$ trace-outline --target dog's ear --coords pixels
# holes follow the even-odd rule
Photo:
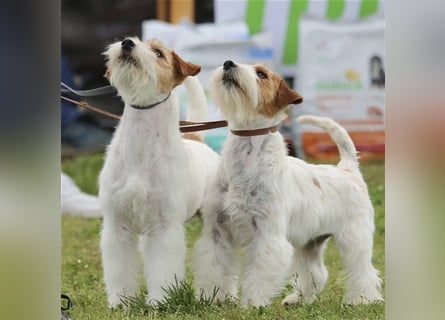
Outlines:
[[[284,80],[281,80],[279,86],[278,92],[276,98],[276,105],[279,107],[284,107],[291,104],[299,104],[303,102],[303,98],[300,94],[293,90],[288,87]]]
[[[181,58],[174,52],[172,54],[174,60],[174,64],[176,73],[177,81],[178,84],[183,82],[182,81],[188,76],[194,76],[200,72],[201,70],[201,66],[195,64],[190,62],[185,61]]]

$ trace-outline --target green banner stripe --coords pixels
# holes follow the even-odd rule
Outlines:
[[[249,32],[250,34],[254,34],[260,32],[262,28],[265,4],[265,0],[248,0],[247,3],[246,13],[245,20],[249,28]]]
[[[379,0],[362,0],[361,3],[360,8],[360,12],[359,14],[360,18],[364,18],[372,15],[376,13],[378,8],[379,2]]]
[[[297,51],[299,40],[299,30],[300,18],[303,13],[307,10],[309,0],[291,0],[290,2],[288,18],[288,22],[284,47],[282,59],[283,64],[293,64],[297,63],[298,59],[298,49]]]
[[[345,7],[345,0],[328,0],[327,7],[326,18],[331,20],[335,20],[339,19],[342,15],[344,11]]]

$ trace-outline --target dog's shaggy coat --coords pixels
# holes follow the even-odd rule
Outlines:
[[[123,41],[111,44],[105,53],[108,67],[106,75],[125,103],[124,112],[110,144],[107,149],[105,162],[99,178],[99,195],[104,216],[101,243],[104,278],[110,306],[114,307],[120,304],[122,296],[134,296],[138,290],[138,266],[137,251],[139,242],[142,255],[144,273],[148,290],[147,303],[156,303],[164,296],[163,289],[174,283],[175,277],[179,280],[183,279],[186,248],[183,223],[200,208],[208,178],[215,174],[219,156],[203,143],[182,138],[178,128],[179,110],[177,99],[172,89],[186,80],[192,106],[188,121],[206,121],[206,109],[204,93],[197,79],[192,77],[200,71],[200,67],[184,61],[174,52],[166,48],[157,40],[142,42],[136,38],[128,38]]]
[[[374,226],[373,217],[374,213],[365,183],[359,170],[355,148],[346,131],[335,122],[327,118],[303,116],[300,121],[316,125],[326,129],[340,149],[341,160],[337,166],[309,164],[299,159],[286,156],[286,149],[281,134],[277,132],[247,137],[230,133],[224,144],[217,176],[207,194],[202,212],[204,221],[202,237],[196,244],[194,263],[196,286],[208,295],[212,294],[214,287],[219,287],[218,298],[223,299],[227,296],[237,297],[239,284],[241,304],[259,306],[268,304],[272,298],[283,290],[286,282],[291,274],[297,274],[296,292],[286,297],[283,303],[295,303],[302,299],[309,304],[323,288],[329,275],[323,261],[326,239],[332,236],[343,260],[347,277],[345,303],[357,304],[382,300],[378,272],[371,264]],[[228,121],[231,130],[250,130],[274,126],[284,119],[290,104],[300,103],[302,99],[298,93],[289,89],[279,75],[260,65],[242,65],[227,60],[222,67],[215,70],[212,80],[212,93],[217,104]],[[237,253],[237,247],[243,251],[240,257]]]

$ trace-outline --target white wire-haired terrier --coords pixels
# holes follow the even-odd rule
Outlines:
[[[205,144],[191,139],[183,139],[179,130],[179,105],[173,89],[184,81],[190,98],[189,121],[206,121],[207,111],[205,96],[198,79],[194,77],[200,70],[200,66],[184,61],[173,51],[165,47],[157,39],[143,42],[136,38],[127,38],[122,41],[111,44],[104,54],[107,59],[107,76],[125,103],[123,114],[110,144],[107,149],[105,162],[99,178],[99,193],[104,217],[101,238],[101,246],[104,277],[109,305],[114,307],[120,304],[122,296],[131,297],[138,293],[138,244],[142,253],[143,267],[148,290],[147,303],[155,303],[163,298],[165,288],[175,281],[175,277],[180,281],[184,276],[186,247],[183,223],[201,207],[208,178],[216,173],[219,156]],[[202,134],[194,137],[202,139]]]
[[[220,289],[216,296],[221,300],[228,296],[236,297],[240,278],[240,298],[243,305],[251,304],[255,306],[267,305],[273,297],[282,291],[290,275],[296,273],[296,291],[285,298],[282,303],[295,303],[302,299],[307,303],[313,302],[326,283],[329,274],[322,259],[327,239],[332,236],[338,248],[348,275],[344,302],[351,304],[369,303],[382,300],[378,272],[371,263],[374,231],[373,209],[365,183],[359,170],[355,147],[347,133],[342,127],[330,119],[311,116],[301,116],[298,121],[316,125],[326,129],[339,148],[341,159],[337,166],[327,165],[314,165],[286,155],[286,148],[277,126],[285,118],[289,105],[301,103],[303,98],[296,92],[288,88],[280,76],[261,65],[247,65],[226,61],[223,66],[215,70],[211,82],[212,93],[215,101],[228,121],[231,131],[224,144],[217,175],[206,197],[202,212],[204,221],[202,235],[195,247],[194,260],[196,286],[210,296],[216,286]],[[237,255],[241,247],[241,256]]]

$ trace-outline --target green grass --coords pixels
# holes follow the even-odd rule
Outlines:
[[[194,298],[193,283],[190,267],[191,248],[200,235],[201,223],[197,217],[186,224],[186,232],[188,251],[187,262],[187,279],[167,289],[168,297],[158,308],[147,307],[144,302],[144,285],[141,277],[141,293],[137,298],[124,300],[128,307],[125,311],[121,308],[114,310],[108,309],[103,281],[99,245],[101,220],[69,216],[62,216],[62,292],[70,296],[73,301],[73,308],[68,312],[73,320],[136,319],[283,319],[384,319],[384,303],[365,306],[346,306],[341,304],[343,292],[343,281],[340,273],[342,266],[337,251],[330,241],[325,257],[330,276],[326,286],[319,296],[318,300],[311,305],[302,305],[282,306],[279,301],[293,290],[290,285],[276,298],[270,306],[262,308],[242,308],[232,301],[214,305],[207,300]],[[384,253],[385,237],[384,161],[362,162],[361,168],[367,182],[375,210],[376,229],[374,243],[374,266],[381,271],[381,278],[385,280],[385,257]],[[81,189],[90,193],[97,194],[97,175],[102,165],[103,155],[98,154],[75,158],[62,164],[62,169],[73,178]]]

